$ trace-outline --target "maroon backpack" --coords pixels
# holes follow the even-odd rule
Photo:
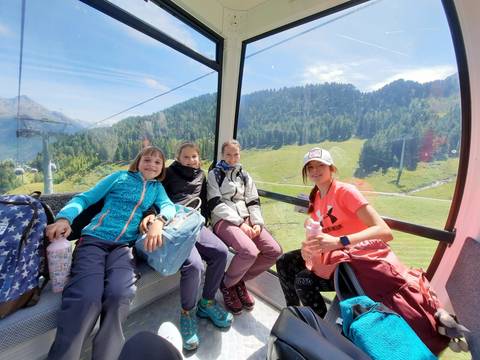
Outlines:
[[[374,300],[382,303],[402,316],[432,352],[438,354],[447,347],[450,339],[438,333],[438,326],[435,314],[441,306],[436,294],[431,288],[423,270],[410,268],[402,264],[387,244],[379,240],[365,242],[365,247],[360,244],[345,251],[349,259],[344,259],[354,271],[360,284],[367,295]]]

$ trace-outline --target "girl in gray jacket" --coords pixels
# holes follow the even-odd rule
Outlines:
[[[271,267],[282,252],[281,247],[264,227],[264,222],[261,214],[259,198],[256,187],[251,177],[242,167],[240,163],[240,144],[235,140],[229,140],[222,145],[222,160],[208,173],[207,192],[208,205],[215,234],[236,252],[224,276],[220,289],[223,293],[225,305],[234,314],[240,314],[243,308],[250,310],[254,308],[254,300],[247,291],[245,281],[253,278]]]

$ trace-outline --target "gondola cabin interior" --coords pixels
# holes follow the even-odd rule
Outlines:
[[[4,194],[26,194],[39,190],[48,198],[84,191],[115,170],[124,169],[143,145],[158,145],[171,160],[179,143],[194,140],[201,148],[204,170],[220,158],[221,143],[235,137],[242,145],[242,164],[250,172],[260,190],[265,223],[286,252],[298,248],[304,236],[302,207],[311,185],[303,183],[301,173],[303,154],[316,144],[329,150],[336,162],[341,180],[355,184],[394,230],[393,249],[406,265],[423,268],[443,304],[471,331],[467,338],[471,352],[459,354],[447,349],[440,359],[480,358],[479,290],[480,192],[480,47],[480,2],[470,0],[130,0],[12,0],[0,2],[0,192]],[[218,332],[200,321],[203,345],[194,353],[183,354],[186,359],[265,359],[268,334],[280,310],[285,304],[274,268],[248,283],[259,304],[254,311],[237,317],[230,331]],[[125,324],[127,338],[140,329],[156,332],[166,321],[176,324],[179,309],[178,276],[155,285],[164,289],[155,296],[147,296]],[[26,336],[22,330],[0,332],[0,359],[44,359],[55,334],[54,325],[42,329],[42,320],[34,320],[35,305],[22,318],[23,309],[14,314],[20,322],[30,320],[38,326]],[[90,345],[86,343],[82,358],[89,358]],[[0,330],[10,320],[0,320]]]

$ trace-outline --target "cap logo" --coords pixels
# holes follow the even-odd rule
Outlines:
[[[322,149],[313,149],[309,151],[308,156],[309,159],[316,158],[322,158]]]

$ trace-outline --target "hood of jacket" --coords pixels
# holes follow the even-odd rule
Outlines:
[[[197,169],[182,165],[182,164],[175,160],[167,169],[165,178],[162,182],[169,197],[174,203],[184,204],[193,197],[200,197],[203,204],[206,204],[205,187],[206,176],[202,169]]]

